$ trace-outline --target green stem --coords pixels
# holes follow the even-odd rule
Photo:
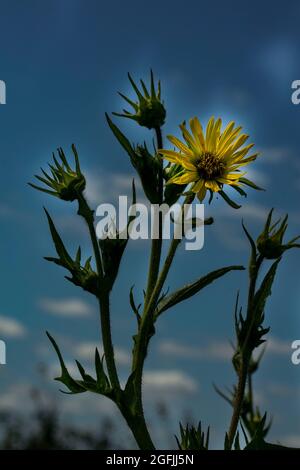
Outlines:
[[[140,325],[138,334],[136,338],[136,342],[134,350],[132,370],[136,372],[136,379],[138,383],[141,383],[144,362],[147,354],[147,350],[150,337],[149,333],[153,327],[153,317],[158,299],[163,287],[172,263],[177,249],[181,239],[173,238],[162,270],[158,277],[156,284],[150,297],[148,302],[145,306]],[[192,203],[193,197],[187,196],[183,204],[183,205]]]
[[[109,296],[109,292],[102,292],[99,299],[100,315],[102,333],[103,345],[108,374],[111,382],[112,388],[116,390],[120,390],[120,385],[114,357],[114,351],[111,334],[110,315]]]
[[[255,269],[250,275],[250,280],[248,294],[248,302],[246,322],[249,322],[249,326],[246,337],[244,341],[240,352],[241,356],[241,364],[238,373],[238,383],[233,406],[233,412],[228,433],[228,440],[230,448],[232,447],[239,421],[244,400],[246,386],[250,360],[251,356],[251,352],[248,351],[248,343],[255,321],[255,316],[253,310],[253,302],[255,294],[258,273],[264,257],[259,256],[255,264]]]
[[[89,231],[90,237],[92,242],[94,254],[96,262],[97,272],[101,281],[103,279],[104,275],[102,264],[101,255],[95,230],[94,225],[94,212],[90,208],[86,200],[82,194],[81,195],[78,200],[78,214],[83,217],[87,224]]]
[[[251,423],[253,423],[254,415],[254,411],[253,394],[252,378],[252,374],[248,372],[248,383],[249,397],[250,411],[250,415]],[[253,437],[252,435],[251,437]]]
[[[133,415],[130,411],[128,414],[125,407],[120,408],[121,412],[126,421],[128,426],[132,433],[140,450],[156,450],[152,440],[147,427],[144,416],[143,414]]]
[[[239,372],[237,388],[233,405],[233,412],[228,433],[228,439],[229,447],[231,450],[239,422],[241,411],[243,404],[246,384],[247,378],[249,361],[247,361],[243,358],[242,358]]]
[[[116,390],[120,390],[120,385],[115,362],[114,351],[111,334],[109,297],[109,292],[104,289],[99,284],[99,292],[98,297],[103,345],[108,374],[109,376],[112,387]],[[78,200],[79,207],[78,210],[78,214],[82,216],[87,223],[93,247],[97,270],[100,282],[104,277],[101,254],[94,226],[94,215],[83,195]]]
[[[162,246],[162,215],[163,214],[159,213],[158,230],[158,239],[153,239],[151,245],[151,250],[149,267],[148,274],[148,279],[145,298],[145,303],[147,303],[152,294],[158,275],[160,266]],[[163,164],[162,159],[158,156],[160,164],[160,169],[158,177],[158,198],[160,205],[163,200]],[[155,129],[158,149],[162,149],[163,145],[162,135],[160,127]]]

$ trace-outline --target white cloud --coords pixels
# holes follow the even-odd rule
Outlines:
[[[193,346],[176,342],[172,340],[164,340],[159,343],[158,348],[159,352],[167,356],[170,356],[189,359],[202,360],[208,360],[227,361],[231,359],[233,352],[233,350],[229,342],[219,341],[214,341],[202,346]],[[279,355],[286,356],[291,354],[291,342],[274,337],[269,337],[261,348],[266,347],[266,354]],[[261,350],[257,350],[257,357],[259,354]]]
[[[0,410],[4,412],[11,412],[9,411],[18,412],[29,412],[33,410],[35,405],[34,398],[34,388],[31,384],[22,382],[9,386],[5,391],[1,391],[0,398]],[[26,402],[26,406],[24,406],[24,402]],[[47,394],[44,392],[45,396]],[[49,399],[48,402],[49,405]]]
[[[269,181],[269,179],[266,173],[266,172],[261,169],[259,170],[256,168],[249,167],[248,169],[247,167],[247,174],[244,176],[251,181],[252,181],[258,186],[262,188],[266,187]]]
[[[88,315],[93,311],[89,304],[78,298],[54,299],[44,298],[39,300],[39,304],[40,308],[49,313],[60,316],[71,317],[84,317]]]
[[[79,358],[83,360],[88,360],[94,358],[95,350],[96,346],[98,348],[100,356],[104,354],[103,345],[91,342],[83,342],[75,346],[74,351],[74,355]],[[125,350],[121,348],[115,347],[115,354],[116,362],[120,365],[130,365],[130,357],[129,353]]]
[[[298,449],[300,445],[300,434],[290,434],[292,435],[288,435],[284,436],[277,440],[277,442],[281,445],[289,447],[294,447]]]
[[[192,378],[186,374],[178,370],[154,370],[145,372],[143,379],[143,383],[145,387],[145,391],[148,392],[158,391],[161,392],[186,392],[193,393],[198,390],[198,385],[196,381]]]
[[[0,332],[1,336],[8,337],[22,337],[26,334],[26,330],[24,326],[18,321],[12,318],[11,318],[4,316],[0,316]]]
[[[214,341],[205,346],[201,347],[187,345],[178,343],[174,341],[169,340],[165,340],[159,344],[159,352],[169,356],[185,358],[192,359],[211,359],[216,360],[225,361],[229,360],[232,356],[233,350],[229,343],[225,342],[218,342]]]
[[[292,351],[291,346],[292,340],[291,342],[287,341],[286,341],[272,336],[267,339],[266,346],[266,352],[270,354],[277,355],[281,355],[285,356],[290,355]]]
[[[265,147],[267,148],[262,148],[260,157],[264,163],[280,163],[283,161],[289,160],[292,155],[292,150],[286,147]]]
[[[266,207],[259,204],[253,203],[249,203],[242,205],[242,207],[237,211],[232,211],[232,209],[227,205],[222,208],[223,215],[234,217],[235,216],[239,218],[241,220],[242,218],[247,219],[251,219],[255,221],[265,221],[268,213],[270,209],[266,208]]]
[[[87,172],[86,175],[87,184],[85,193],[87,198],[90,202],[92,204],[98,205],[102,203],[109,203],[114,201],[120,195],[127,195],[130,202],[132,193],[132,181],[134,177],[136,189],[140,188],[140,184],[137,175],[133,172],[132,174],[110,173],[103,173]]]

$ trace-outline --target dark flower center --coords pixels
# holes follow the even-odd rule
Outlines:
[[[201,155],[197,161],[197,167],[198,173],[201,179],[208,180],[213,180],[221,176],[225,167],[224,163],[214,154],[210,152],[206,152]]]

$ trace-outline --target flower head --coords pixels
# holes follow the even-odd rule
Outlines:
[[[295,243],[300,237],[298,236],[289,241],[287,244],[283,244],[283,238],[287,229],[288,225],[287,220],[289,219],[287,214],[282,221],[281,219],[271,225],[272,221],[273,208],[269,214],[263,231],[260,235],[257,240],[257,247],[260,253],[264,258],[269,259],[276,259],[280,257],[287,250],[293,248],[300,248],[300,244]]]
[[[247,195],[240,186],[244,184],[260,190],[256,185],[244,177],[245,173],[240,171],[240,168],[248,164],[256,159],[258,154],[253,154],[245,157],[254,144],[244,145],[249,136],[245,134],[241,134],[241,127],[235,127],[235,123],[232,120],[223,131],[221,130],[222,122],[220,118],[216,120],[212,116],[207,125],[205,134],[197,117],[190,119],[191,134],[187,129],[184,122],[180,127],[183,136],[184,142],[173,136],[167,136],[170,142],[175,145],[176,150],[159,149],[159,152],[166,160],[177,165],[180,164],[181,169],[175,176],[168,180],[168,183],[183,184],[192,184],[190,190],[196,194],[202,203],[206,195],[208,189],[212,197],[216,191],[232,206],[238,208],[239,206],[229,199],[223,190],[223,185],[229,185],[233,187],[242,195]]]
[[[80,194],[84,191],[86,184],[85,177],[81,172],[78,155],[75,146],[72,144],[72,149],[75,159],[75,171],[71,168],[61,147],[58,152],[61,162],[57,160],[54,154],[53,155],[54,164],[48,164],[51,172],[51,176],[46,173],[43,169],[41,170],[44,176],[34,175],[38,180],[46,185],[48,188],[43,188],[31,183],[28,184],[36,189],[54,196],[66,201],[73,201],[77,199]]]
[[[134,113],[132,113],[124,109],[124,114],[116,113],[112,113],[115,115],[132,119],[136,121],[140,125],[148,128],[149,129],[154,129],[163,125],[166,117],[166,111],[162,102],[161,101],[161,89],[160,82],[158,82],[158,89],[156,93],[153,73],[151,69],[151,81],[150,90],[148,90],[143,80],[141,80],[142,92],[139,89],[130,75],[129,73],[128,75],[130,82],[138,98],[138,102],[133,101],[121,93],[118,94],[129,104],[133,107]]]

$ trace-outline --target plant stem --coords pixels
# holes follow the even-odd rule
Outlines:
[[[131,413],[127,413],[126,408],[120,408],[122,414],[126,421],[128,426],[132,433],[140,450],[155,450],[155,447],[153,443],[146,424],[145,419],[143,414],[135,415]]]
[[[112,387],[116,390],[120,390],[120,385],[115,362],[114,351],[111,334],[109,297],[109,292],[99,284],[99,292],[98,297],[103,345],[108,374]],[[94,226],[94,215],[83,195],[78,200],[79,207],[78,210],[78,214],[82,216],[87,223],[93,247],[97,270],[100,282],[103,280],[104,276],[100,250]]]
[[[110,315],[109,297],[109,293],[104,291],[100,296],[99,301],[100,312],[101,328],[102,332],[103,346],[107,368],[108,374],[110,379],[111,385],[114,390],[120,390],[120,385],[117,371],[114,356],[114,351],[111,334]]]
[[[256,261],[254,271],[250,273],[250,280],[248,292],[248,301],[246,322],[248,322],[249,326],[246,337],[244,341],[240,352],[241,356],[241,362],[238,374],[238,383],[233,406],[233,412],[228,433],[228,437],[229,447],[231,448],[234,440],[238,425],[243,404],[249,368],[249,364],[252,352],[249,353],[248,348],[248,343],[255,321],[255,316],[253,310],[253,302],[255,294],[258,273],[264,258],[260,255]]]
[[[148,279],[147,286],[146,290],[145,303],[147,303],[152,294],[153,289],[157,280],[158,275],[160,266],[161,255],[162,247],[162,215],[159,211],[158,230],[158,239],[153,239],[151,245],[150,264],[149,262]],[[160,170],[158,176],[158,198],[160,205],[163,200],[163,163],[161,158],[158,155],[160,166]],[[160,127],[155,129],[156,135],[157,144],[157,148],[160,149],[163,147],[162,133]]]
[[[229,448],[231,449],[235,436],[239,421],[242,407],[244,399],[245,389],[247,377],[248,369],[249,362],[244,360],[244,358],[242,358],[241,366],[239,372],[238,383],[234,401],[233,406],[233,412],[228,433],[228,438]]]
[[[148,347],[149,340],[153,333],[150,335],[151,331],[154,327],[153,322],[153,317],[157,302],[173,261],[177,249],[180,243],[181,239],[173,238],[162,270],[158,277],[157,281],[149,300],[145,306],[136,340],[133,357],[132,369],[136,374],[136,381],[139,388],[138,392],[141,398],[141,385],[143,369]],[[183,205],[191,203],[193,198],[191,196],[187,196],[183,204]]]

